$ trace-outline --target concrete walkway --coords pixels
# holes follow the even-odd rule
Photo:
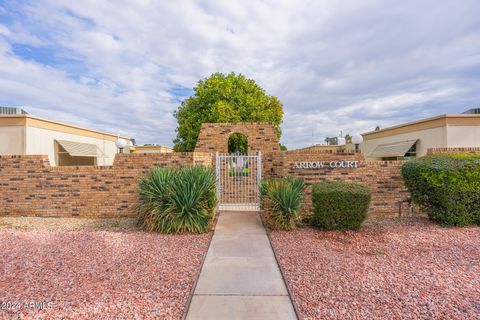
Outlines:
[[[257,212],[221,212],[194,294],[186,319],[296,319],[295,313],[268,239]]]

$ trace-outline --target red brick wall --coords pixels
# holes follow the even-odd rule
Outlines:
[[[47,156],[0,156],[0,215],[59,216],[104,217],[128,217],[135,216],[135,206],[137,202],[137,187],[139,178],[153,166],[181,167],[194,164],[212,165],[214,159],[211,153],[172,153],[168,154],[118,154],[112,166],[90,167],[50,167]],[[362,154],[349,151],[300,152],[294,151],[262,153],[263,177],[276,177],[290,175],[304,179],[308,186],[306,197],[306,207],[311,208],[310,193],[312,184],[322,180],[341,180],[357,182],[365,184],[372,190],[372,204],[370,210],[370,215],[394,215],[398,213],[397,201],[406,198],[407,194],[400,175],[400,167],[403,162],[397,161],[385,162],[364,161]],[[345,161],[343,160],[359,161],[359,168],[293,169],[293,162],[318,161]]]
[[[430,148],[426,151],[428,155],[433,154],[441,154],[460,153],[480,153],[480,147],[467,147],[463,148],[459,147],[460,148]]]
[[[403,161],[365,161],[363,155],[350,150],[341,150],[337,152],[330,150],[310,152],[302,151],[290,151],[265,154],[262,160],[264,175],[268,177],[291,176],[301,178],[307,183],[307,191],[305,197],[305,206],[308,212],[311,208],[311,185],[322,180],[340,180],[361,183],[367,185],[372,192],[372,201],[369,212],[370,216],[387,215],[398,215],[398,208],[397,201],[406,199],[408,195],[401,177],[400,170]],[[323,168],[309,169],[297,169],[293,168],[295,162],[318,162],[323,160],[327,164],[331,161],[358,161],[358,168],[330,168],[328,165]],[[408,212],[406,203],[402,208],[403,212]]]
[[[260,151],[265,152],[280,151],[280,145],[274,127],[271,123],[261,122],[249,122],[245,123],[204,123],[201,128],[195,150],[197,152],[213,152],[228,153],[228,141],[231,134],[238,133],[244,134],[248,140],[248,152]]]
[[[135,206],[137,202],[137,187],[139,178],[153,166],[182,167],[196,163],[211,166],[213,157],[209,154],[193,153],[182,153],[156,154],[117,154],[113,166],[87,167],[50,167],[47,156],[34,155],[30,156],[0,156],[0,215],[57,216],[104,217],[130,217],[135,216]]]

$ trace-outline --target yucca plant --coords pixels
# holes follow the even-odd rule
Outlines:
[[[166,209],[167,205],[167,196],[174,173],[171,168],[154,167],[140,180],[139,187],[139,200],[140,202],[137,208],[138,216],[138,223],[145,228],[152,230],[153,228],[153,220],[158,214]]]
[[[174,233],[189,232],[200,233],[208,231],[216,203],[216,180],[213,170],[200,166],[193,166],[175,170],[163,168],[156,168],[151,170],[139,184],[139,192],[140,204],[138,208],[139,218],[139,223],[145,228],[149,230],[154,230],[163,233]]]
[[[303,180],[290,177],[278,179],[271,179],[262,181],[260,188],[261,207],[263,211],[263,219],[266,226],[270,229],[277,229],[290,230],[295,228],[300,218],[299,213],[302,205],[305,186]]]

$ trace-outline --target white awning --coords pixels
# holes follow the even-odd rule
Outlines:
[[[396,143],[381,144],[377,146],[371,154],[370,157],[401,157],[405,155],[408,151],[418,140],[406,140],[408,141],[394,142]]]
[[[85,143],[77,142],[62,140],[56,140],[60,146],[64,148],[67,153],[71,156],[95,157],[105,157],[105,154],[94,144]]]

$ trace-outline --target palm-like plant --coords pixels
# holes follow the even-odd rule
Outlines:
[[[140,202],[137,208],[139,219],[138,221],[140,225],[147,229],[153,230],[154,220],[166,207],[168,189],[174,174],[173,170],[169,169],[169,168],[155,167],[139,182],[139,200]]]
[[[210,169],[200,166],[194,166],[175,170],[164,168],[155,168],[139,183],[139,192],[140,204],[138,207],[139,219],[139,223],[149,230],[153,230],[164,233],[170,233],[189,232],[200,233],[208,231],[216,203],[216,189],[214,172]]]
[[[285,177],[287,178],[264,180],[261,185],[260,190],[261,206],[263,210],[264,223],[271,229],[281,229],[290,230],[295,228],[300,218],[299,211],[302,205],[303,198],[303,194],[305,190],[305,185],[303,180],[290,177]]]

